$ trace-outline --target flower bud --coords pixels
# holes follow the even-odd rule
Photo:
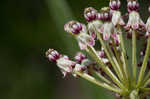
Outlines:
[[[75,61],[78,61],[76,62],[81,63],[83,59],[84,60],[86,57],[86,56],[80,52],[78,52],[74,58],[75,58]]]
[[[104,51],[102,50],[103,51],[99,51],[97,52],[99,57],[101,58],[105,58],[106,56]]]
[[[109,7],[113,10],[119,10],[120,8],[120,4],[121,6],[120,0],[110,0]]]
[[[128,11],[129,13],[133,11],[138,11],[139,9],[139,4],[137,0],[128,0],[128,5],[127,3]]]
[[[82,32],[86,32],[86,26],[76,21],[70,21],[64,25],[64,30],[69,33],[71,33],[75,35],[76,35]]]
[[[84,15],[85,19],[89,22],[95,20],[97,16],[97,10],[93,9],[95,8],[89,7],[84,10]]]
[[[99,14],[98,12],[97,19],[105,21],[110,21],[112,17],[112,14],[109,8],[107,7],[105,7],[101,9],[100,12]]]
[[[49,60],[53,62],[57,62],[55,61],[60,58],[60,54],[55,50],[53,49],[49,49],[46,53],[46,58],[47,56]]]

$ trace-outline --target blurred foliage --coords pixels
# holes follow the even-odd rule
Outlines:
[[[1,0],[0,6],[1,12],[0,18],[1,25],[0,46],[1,44],[0,51],[0,71],[1,69],[0,76],[1,80],[0,81],[0,99],[61,99],[107,99],[111,98],[112,94],[108,92],[101,88],[97,87],[89,82],[82,80],[77,80],[73,78],[62,79],[62,75],[54,63],[50,63],[45,57],[45,51],[49,48],[54,48],[58,50],[62,53],[72,56],[79,50],[77,43],[71,36],[64,32],[63,25],[68,21],[72,19],[76,19],[82,22],[85,22],[83,15],[84,8],[91,6],[96,7],[94,8],[99,9],[104,6],[108,6],[109,0],[82,0],[84,1],[78,0]],[[142,2],[141,13],[145,13],[144,9],[148,7],[149,0],[143,0],[145,1],[139,0]],[[125,0],[122,0],[125,6]],[[145,15],[144,18],[147,18],[148,15]],[[125,12],[125,8],[121,9]]]

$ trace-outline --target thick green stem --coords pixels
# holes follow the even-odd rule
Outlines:
[[[74,71],[72,72],[87,80],[97,85],[105,88],[111,91],[118,92],[116,93],[121,93],[121,90],[117,88],[115,88],[105,83],[101,82],[97,80],[93,77],[85,73],[80,72],[76,71]]]
[[[133,77],[134,81],[133,82],[135,86],[136,84],[136,74],[137,70],[136,72],[137,62],[136,49],[136,32],[137,31],[133,30],[132,37],[132,61],[133,73]]]
[[[150,51],[150,38],[149,36],[147,43],[148,41],[146,51],[144,58],[144,59],[140,72],[138,82],[137,88],[138,87],[140,86],[143,79],[144,74],[146,69],[149,57]]]

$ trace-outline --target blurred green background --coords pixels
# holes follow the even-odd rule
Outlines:
[[[72,77],[63,79],[61,73],[55,64],[48,61],[45,57],[45,51],[49,48],[54,48],[58,50],[62,53],[66,54],[72,57],[79,50],[77,43],[71,36],[64,32],[63,25],[68,21],[73,19],[78,21],[85,22],[83,15],[84,8],[91,6],[99,9],[104,6],[108,6],[109,0],[48,0],[1,0],[0,7],[1,10],[0,15],[1,24],[0,37],[0,99],[114,99],[114,96],[110,93],[102,88],[95,86],[95,85],[81,79],[76,79]],[[140,2],[144,2],[141,8],[141,12],[144,13],[144,8],[148,6],[149,0],[140,0]],[[124,7],[127,1],[122,0]],[[125,8],[122,8],[122,11],[125,12]],[[146,17],[149,15],[143,16]]]

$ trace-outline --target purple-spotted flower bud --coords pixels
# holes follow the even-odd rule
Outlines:
[[[120,11],[113,11],[112,18],[112,22],[115,26],[118,25],[124,26],[125,24],[125,23],[122,18]]]
[[[139,9],[139,4],[137,0],[128,0],[128,5],[127,3],[128,11],[129,13],[133,11],[138,11]]]
[[[105,58],[106,56],[104,51],[102,50],[103,51],[99,51],[97,52],[99,57],[101,58]]]
[[[55,50],[54,49],[50,49],[46,52],[46,56],[50,61],[55,62],[56,62],[56,60],[60,58],[60,54]]]
[[[133,29],[134,30],[138,30],[140,26],[141,27],[145,27],[145,25],[141,18],[140,17],[139,13],[135,11],[132,11],[129,15],[129,19],[127,24],[125,28],[128,30]]]
[[[76,21],[70,21],[64,25],[64,30],[69,33],[71,33],[75,35],[76,35],[82,32],[86,32],[86,26],[85,25],[80,23]]]
[[[96,19],[97,15],[97,10],[92,7],[89,7],[85,9],[84,12],[84,16],[87,21],[90,22]]]
[[[64,75],[65,78],[66,74],[71,73],[73,68],[71,67],[73,67],[77,64],[76,63],[66,58],[66,56],[61,56],[60,58],[56,60],[57,65],[60,69],[61,71]]]
[[[117,33],[115,33],[111,35],[114,40],[114,41],[117,47],[118,46],[119,46],[120,41],[119,36]]]
[[[98,20],[94,20],[96,21],[89,22],[88,25],[88,29],[91,37],[95,39],[96,37],[96,31],[100,29],[102,25],[102,22]],[[96,29],[96,30],[95,31],[95,29]]]
[[[113,10],[119,10],[121,5],[121,4],[120,0],[110,0],[109,7]]]
[[[103,34],[103,39],[105,40],[109,40],[109,39],[112,33],[113,34],[115,31],[115,27],[112,22],[107,22],[105,23],[104,23],[99,32]]]
[[[150,17],[149,17],[146,23],[146,29],[147,33],[146,31],[146,37],[149,37],[150,35]]]
[[[81,50],[85,50],[87,47],[88,46],[94,46],[95,44],[95,40],[89,35],[85,33],[80,33],[76,38],[78,42],[79,46]]]
[[[111,10],[110,12],[110,8],[106,7],[103,8],[99,11],[101,12],[97,14],[97,19],[100,20],[107,21],[111,21],[112,15]]]
[[[76,60],[79,64],[80,63],[87,57],[83,54],[84,53],[78,52],[74,58],[75,58],[75,62]]]

